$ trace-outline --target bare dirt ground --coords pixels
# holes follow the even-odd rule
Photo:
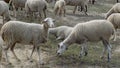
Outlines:
[[[41,56],[45,63],[45,65],[40,65],[40,68],[119,68],[120,66],[120,48],[119,44],[120,44],[119,30],[118,29],[117,35],[118,35],[116,43],[111,41],[112,46],[113,44],[112,58],[111,63],[107,63],[106,60],[101,60],[99,57],[102,50],[102,46],[93,46],[96,45],[102,45],[101,43],[95,44],[90,43],[90,45],[94,45],[92,46],[90,46],[89,50],[90,54],[86,57],[81,59],[79,59],[77,53],[78,55],[78,50],[76,49],[80,48],[75,46],[70,47],[73,48],[68,51],[68,52],[64,54],[62,58],[61,57],[57,57],[55,51],[56,53],[57,48],[56,44],[60,42],[61,41],[55,42],[55,38],[51,38],[53,39],[49,41],[45,45],[41,47]],[[56,26],[65,25],[69,26],[73,26],[79,23],[91,20],[98,19],[104,19],[105,13],[112,7],[115,2],[114,0],[97,0],[97,2],[93,5],[89,4],[88,11],[88,16],[84,15],[84,13],[76,11],[76,14],[74,14],[72,13],[73,7],[67,6],[67,12],[66,17],[62,17],[62,18],[53,16],[53,10],[50,6],[48,10],[47,16],[56,19]],[[31,62],[28,60],[32,49],[32,45],[27,45],[17,44],[15,48],[15,52],[18,57],[21,61],[20,62],[16,61],[16,60],[9,49],[8,53],[11,64],[13,65],[6,65],[4,62],[4,54],[3,57],[0,64],[0,68],[39,68],[38,60],[38,56],[35,51],[33,58],[33,62]],[[24,17],[19,17],[18,15],[17,20],[27,21],[25,19],[21,19]],[[2,19],[0,19],[0,24],[2,21]],[[2,43],[1,36],[0,38],[1,42],[0,43]],[[76,50],[74,50],[75,48]],[[71,53],[72,52],[74,53]]]

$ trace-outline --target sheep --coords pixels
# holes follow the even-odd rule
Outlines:
[[[86,43],[89,42],[95,42],[102,41],[105,48],[103,51],[103,55],[100,57],[102,58],[107,48],[108,52],[108,62],[110,61],[111,55],[111,46],[109,40],[109,39],[113,38],[111,39],[114,39],[114,41],[116,40],[116,36],[114,27],[109,21],[105,20],[91,20],[93,21],[89,21],[85,23],[80,23],[75,26],[74,27],[72,31],[66,39],[60,43],[59,44],[59,48],[57,52],[58,55],[60,55],[65,51],[67,47],[74,43],[83,44],[82,46],[82,50],[80,54],[80,57],[82,57],[84,52],[85,55],[87,55]]]
[[[65,17],[65,10],[66,12],[65,8],[66,4],[64,0],[58,0],[55,4],[54,9],[55,15],[59,14],[60,17],[62,14],[62,12]]]
[[[116,30],[119,29],[120,29],[120,13],[114,13],[110,15],[110,16],[106,19],[111,22]]]
[[[22,8],[21,9],[25,7],[25,4],[27,0],[10,0],[9,2],[9,6],[11,3],[13,8],[15,18],[16,16],[16,10],[18,10],[18,8]]]
[[[42,19],[41,15],[43,11],[44,17],[45,18],[46,18],[46,14],[47,6],[47,2],[44,0],[27,0],[25,4],[25,8],[26,12],[27,13],[31,14],[32,17],[33,12],[39,12],[40,19],[41,17]]]
[[[42,61],[40,57],[39,46],[42,42],[43,43],[47,42],[47,38],[48,28],[53,27],[54,27],[53,19],[51,18],[47,18],[43,20],[42,23],[42,24],[29,23],[18,21],[10,21],[4,24],[2,28],[1,29],[1,35],[4,42],[4,50],[6,57],[6,62],[9,63],[7,52],[9,48],[10,48],[10,49],[17,60],[20,61],[16,55],[15,56],[14,48],[16,43],[27,44],[31,44],[33,45],[33,49],[31,54],[30,57],[31,60],[33,53],[35,49],[36,48],[37,48],[37,52],[39,56],[39,60],[41,64],[42,62]]]
[[[105,18],[107,19],[112,13],[120,13],[120,6],[119,8],[120,4],[120,3],[116,3],[106,14]]]
[[[9,6],[10,11],[12,8],[12,4],[9,4],[10,2],[12,0],[0,0],[0,1],[4,1],[10,5]]]
[[[68,26],[61,26],[54,28],[50,28],[48,31],[48,36],[50,34],[54,34],[52,35],[56,36],[57,39],[55,40],[65,40],[63,39],[67,38],[68,34],[69,35],[73,28]]]
[[[75,13],[75,11],[77,7],[77,6],[81,6],[81,7],[86,15],[87,15],[86,7],[88,3],[88,0],[65,0],[66,4],[66,5],[75,6],[73,13]]]
[[[2,1],[0,1],[0,15],[1,15],[3,19],[3,25],[5,22],[6,21],[12,20],[11,19],[9,11],[9,7],[6,2]]]

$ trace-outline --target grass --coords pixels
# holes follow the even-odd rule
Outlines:
[[[49,57],[50,57],[48,61],[47,65],[44,66],[44,68],[51,68],[51,64],[53,66],[70,66],[67,68],[71,68],[69,67],[73,68],[73,66],[80,67],[80,65],[86,65],[95,66],[99,66],[101,68],[108,68],[119,67],[120,65],[120,60],[119,62],[120,55],[114,55],[112,58],[111,62],[109,63],[105,62],[107,61],[106,59],[108,58],[102,59],[104,60],[100,59],[101,52],[102,54],[103,44],[101,42],[95,43],[88,43],[88,55],[84,57],[80,58],[79,57],[80,52],[81,50],[81,46],[77,44],[74,44],[70,45],[69,49],[66,51],[64,53],[61,57],[57,56],[56,57],[57,46],[59,42],[62,42],[60,41],[56,41],[54,36],[50,35],[50,40],[42,47],[42,51],[43,50],[49,53]],[[88,11],[89,13],[94,12],[101,13],[105,13],[112,7],[110,6],[109,6],[102,4],[98,2],[97,4],[93,5],[89,5]],[[57,21],[56,24],[58,26],[63,25],[64,22],[61,22]],[[23,17],[19,18],[18,19],[18,20],[22,20],[23,21],[29,22],[29,20],[27,19],[22,19]],[[73,10],[73,6],[72,8],[68,6],[67,9],[69,10]],[[41,23],[35,19],[35,20],[32,21],[34,22]],[[116,49],[114,48],[118,46],[113,46],[113,50]],[[117,45],[119,44],[113,43],[113,45]],[[103,0],[99,0],[99,1],[104,2]],[[49,15],[51,14],[49,13],[48,13]]]

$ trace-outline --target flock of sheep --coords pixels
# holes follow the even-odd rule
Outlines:
[[[7,53],[8,49],[10,48],[10,49],[17,60],[20,61],[15,54],[14,49],[16,43],[27,44],[31,44],[33,45],[33,49],[31,54],[30,57],[31,60],[34,50],[36,49],[39,56],[39,60],[41,64],[43,63],[41,59],[40,54],[39,48],[40,44],[47,42],[48,39],[50,34],[55,35],[57,39],[55,40],[63,40],[58,46],[59,50],[58,48],[57,54],[60,55],[72,44],[75,43],[82,44],[82,49],[79,57],[86,56],[88,52],[87,46],[87,42],[95,42],[102,41],[104,46],[103,53],[101,57],[102,58],[103,58],[106,50],[108,51],[108,62],[110,61],[111,57],[111,49],[112,47],[110,43],[110,39],[116,40],[116,29],[119,29],[120,27],[120,3],[115,4],[111,9],[107,12],[104,20],[93,20],[86,22],[80,23],[74,26],[75,27],[63,26],[55,27],[54,23],[54,19],[50,18],[46,18],[46,16],[47,4],[52,1],[53,2],[55,3],[54,10],[56,16],[57,14],[61,16],[63,14],[65,17],[66,9],[66,5],[76,6],[73,12],[74,14],[77,8],[77,6],[80,11],[84,11],[84,12],[87,16],[87,6],[88,2],[92,2],[94,5],[94,2],[97,0],[57,0],[59,1],[53,0],[9,0],[9,5],[5,2],[4,1],[0,1],[0,15],[3,16],[3,25],[0,32],[1,34],[2,40],[3,38],[4,43],[2,47],[5,54],[6,62],[10,63],[9,62],[9,61]],[[30,17],[35,16],[33,15],[37,12],[39,13],[39,17],[42,18],[42,13],[44,14],[44,18],[41,22],[41,24],[30,23],[19,21],[9,21],[11,20],[11,16],[9,11],[11,4],[13,8],[14,15],[16,18],[16,11],[20,8],[25,8],[25,13]],[[118,3],[118,0],[117,1]]]

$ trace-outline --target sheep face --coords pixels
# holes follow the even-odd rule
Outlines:
[[[67,51],[67,48],[65,44],[61,43],[59,43],[58,48],[57,55],[59,55],[60,56],[66,49]]]
[[[49,24],[46,26],[49,26],[51,28],[55,27],[54,22],[55,20],[51,18],[45,18],[42,23],[45,24],[43,23]]]

